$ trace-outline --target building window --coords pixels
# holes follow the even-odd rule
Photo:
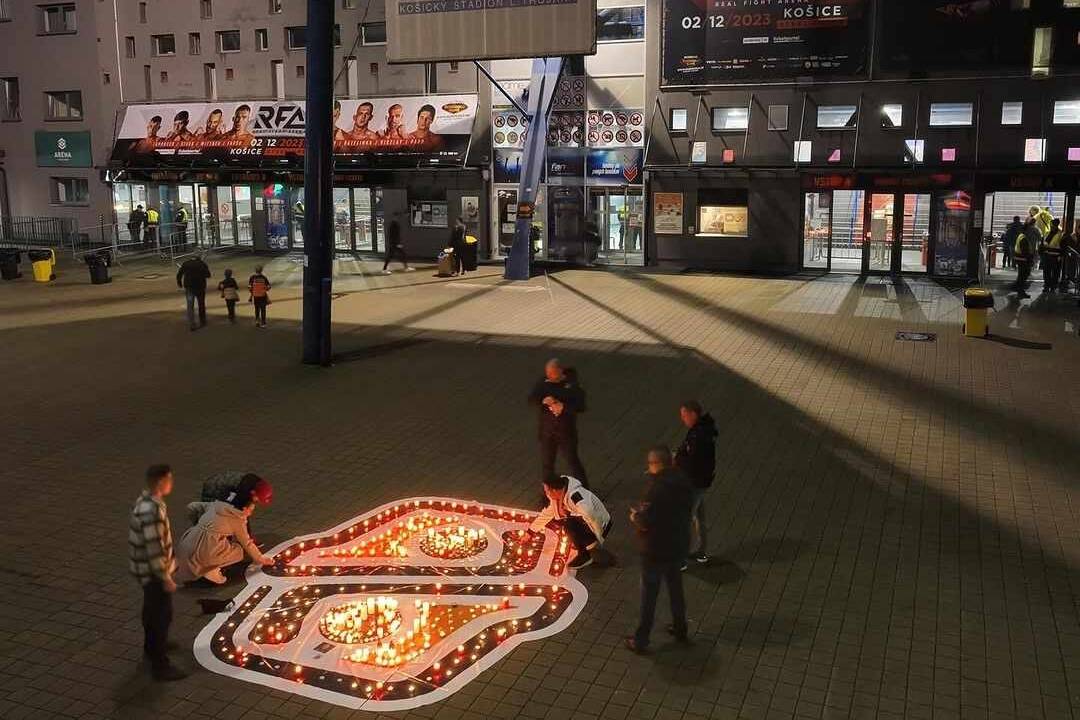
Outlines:
[[[152,51],[155,56],[168,56],[175,55],[175,36],[171,34],[165,35],[155,35],[151,36]]]
[[[260,52],[268,50],[269,38],[267,29],[255,29],[255,49]]]
[[[688,110],[685,108],[672,108],[670,111],[670,128],[671,132],[683,133],[687,132],[688,118]]]
[[[1071,125],[1080,124],[1080,100],[1075,100],[1071,101],[1056,101],[1054,105],[1052,121],[1054,125]]]
[[[342,0],[342,9],[351,9],[355,8],[355,0]]]
[[[372,23],[364,23],[360,26],[362,42],[363,45],[382,45],[386,44],[386,27],[384,22],[374,22]]]
[[[11,4],[11,0],[0,0],[0,22],[12,21]]]
[[[109,72],[104,72],[103,75],[103,84],[107,85],[111,84],[111,76]]]
[[[769,105],[767,108],[768,124],[768,130],[773,131],[784,131],[788,129],[789,109],[788,105]]]
[[[282,8],[283,0],[269,0],[269,14],[279,14],[282,12]]]
[[[971,126],[973,119],[973,103],[931,103],[930,108],[929,126],[934,127],[958,127]]]
[[[854,105],[838,105],[834,106],[818,106],[817,111],[817,129],[843,129],[856,127],[857,123],[858,108]]]
[[[1002,102],[1001,123],[1004,126],[1013,126],[1022,124],[1023,110],[1023,102]]]
[[[139,8],[138,6],[139,16],[139,20],[140,24],[147,24],[147,2],[139,2]]]
[[[795,141],[793,148],[793,159],[795,163],[808,163],[811,161],[812,153],[812,141]]]
[[[297,65],[295,72],[297,78],[305,78],[305,65]]]
[[[306,26],[298,26],[296,27],[286,27],[286,47],[291,50],[302,49],[306,47]]]
[[[125,54],[127,58],[136,58],[136,41],[134,36],[125,36]]]
[[[83,118],[83,106],[81,92],[73,90],[71,91],[53,91],[45,93],[46,101],[46,120],[79,120]]]
[[[283,61],[276,60],[271,62],[272,70],[272,84],[274,97],[280,100],[285,98]]]
[[[637,40],[643,40],[645,33],[645,6],[635,6],[603,8],[597,10],[596,29],[597,42],[613,42]]]
[[[212,0],[200,0],[200,14],[202,19],[211,19],[213,16],[213,7]]]
[[[144,95],[146,100],[153,100],[152,81],[152,68],[148,65],[144,65]]]
[[[189,34],[189,55],[201,55],[201,37],[200,33],[194,32]]]
[[[359,83],[357,61],[355,57],[346,57],[345,61],[347,92],[349,98],[356,98],[358,95],[358,87]]]
[[[239,52],[241,48],[241,34],[239,30],[230,30],[217,32],[218,49],[220,53]]]
[[[208,63],[204,65],[204,76],[205,96],[212,101],[218,99],[218,91],[216,69],[215,63]]]
[[[234,68],[226,68],[225,73],[225,78],[228,82],[234,80]]]
[[[903,127],[903,104],[884,104],[881,108],[881,127],[884,129],[896,129]]]
[[[1050,75],[1050,67],[1053,50],[1053,27],[1044,26],[1035,28],[1034,33],[1031,73],[1033,77],[1045,77]]]
[[[83,205],[89,202],[88,180],[81,178],[72,178],[50,177],[50,193],[51,203],[61,205]]]
[[[77,29],[76,20],[76,6],[72,3],[67,4],[47,5],[40,7],[41,15],[41,34],[66,34],[75,33]]]
[[[1045,160],[1046,146],[1046,139],[1042,138],[1029,138],[1025,140],[1024,157],[1024,161],[1030,163],[1040,163]]]
[[[458,61],[449,61],[448,73],[459,73],[459,65]]]
[[[333,30],[333,43],[334,47],[340,47],[342,43],[341,42],[341,32],[340,25],[335,24]]]
[[[748,127],[748,120],[749,112],[747,107],[714,107],[712,110],[712,128],[714,132],[746,130]]]
[[[169,79],[168,72],[166,71],[161,71],[159,76],[161,84],[167,84]]]
[[[0,78],[0,120],[5,121],[17,121],[21,119],[20,114],[20,104],[19,83],[18,78],[12,77]]]
[[[922,163],[924,160],[925,144],[925,140],[919,139],[905,139],[905,162],[914,163]]]

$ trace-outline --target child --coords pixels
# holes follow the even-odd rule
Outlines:
[[[224,270],[224,278],[219,284],[219,290],[223,299],[225,299],[228,313],[228,317],[231,323],[235,323],[235,306],[239,298],[238,285],[234,277],[231,269]]]
[[[173,475],[169,465],[153,465],[146,472],[146,487],[134,504],[129,522],[129,565],[131,573],[139,582],[143,590],[142,622],[144,630],[144,653],[150,662],[154,679],[158,681],[172,681],[187,677],[185,673],[170,663],[167,653],[169,628],[172,617],[172,595],[177,589],[173,579],[176,563],[174,558],[171,532],[166,505],[164,499],[173,489]]]
[[[270,301],[268,293],[271,287],[271,283],[266,276],[262,274],[263,267],[259,265],[255,267],[255,273],[249,279],[249,302],[253,302],[255,311],[255,321],[256,327],[266,327],[266,308]]]
[[[613,558],[600,548],[612,526],[610,515],[599,498],[585,487],[576,479],[568,476],[551,474],[544,479],[543,488],[549,503],[530,526],[531,532],[540,532],[552,521],[560,522],[577,553],[568,564],[569,569],[580,569],[592,563],[595,554],[611,565]]]

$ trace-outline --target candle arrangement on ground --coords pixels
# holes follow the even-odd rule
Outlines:
[[[389,713],[435,702],[455,692],[521,642],[550,635],[569,625],[585,605],[585,588],[564,568],[570,548],[563,533],[527,531],[533,515],[521,511],[436,498],[424,498],[385,506],[322,534],[288,542],[273,551],[277,564],[256,571],[230,614],[218,616],[196,639],[195,656],[209,669],[273,688],[353,708]],[[353,558],[370,558],[373,546],[379,561],[358,563]],[[469,559],[483,554],[486,564],[469,565]]]
[[[457,560],[475,556],[487,549],[488,543],[485,529],[469,529],[462,524],[455,527],[448,527],[439,529],[429,528],[420,541],[420,547],[423,553],[431,557],[447,560]]]

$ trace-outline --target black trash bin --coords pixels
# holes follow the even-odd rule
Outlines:
[[[7,248],[0,248],[0,277],[5,280],[13,280],[22,277],[18,267],[21,260],[21,256],[18,250]]]
[[[89,270],[90,280],[92,284],[105,284],[111,281],[109,270],[111,255],[108,251],[99,253],[88,253],[84,258]]]

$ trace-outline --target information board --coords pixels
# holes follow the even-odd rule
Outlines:
[[[662,32],[662,83],[666,86],[698,86],[757,80],[793,80],[797,77],[857,76],[865,72],[870,23],[869,0],[664,0]]]

